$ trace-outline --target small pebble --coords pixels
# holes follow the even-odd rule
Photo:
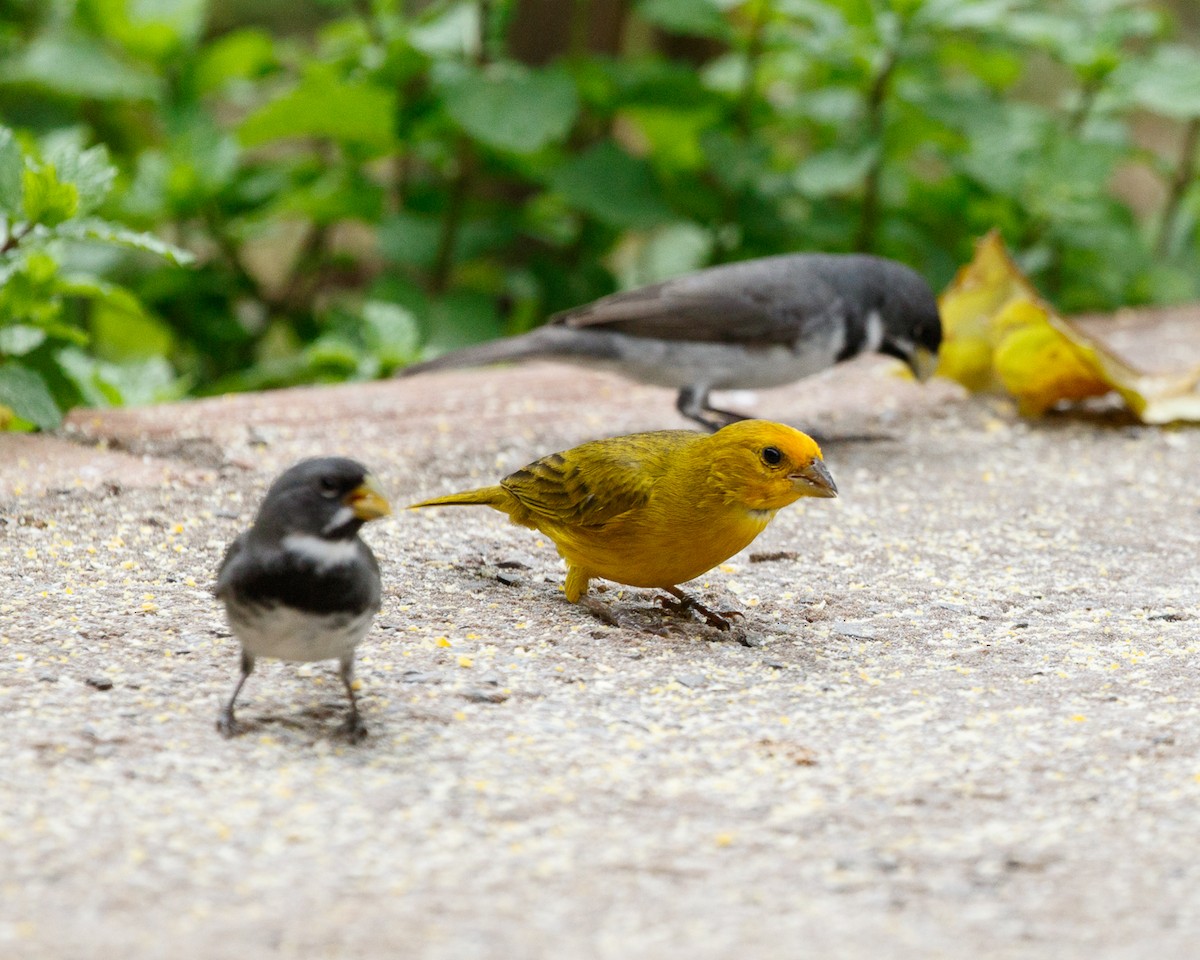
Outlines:
[[[480,703],[491,703],[496,704],[505,702],[511,695],[499,689],[487,688],[473,688],[463,692],[462,696],[469,701]]]
[[[858,639],[869,640],[877,639],[878,635],[874,629],[861,622],[847,621],[838,621],[833,624],[832,628],[833,632],[839,635]]]

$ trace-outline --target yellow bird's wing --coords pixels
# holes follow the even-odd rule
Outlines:
[[[658,480],[663,476],[672,453],[703,435],[687,431],[661,431],[590,442],[563,453],[551,454],[513,473],[500,484],[537,519],[562,527],[599,527],[618,517],[645,506]]]

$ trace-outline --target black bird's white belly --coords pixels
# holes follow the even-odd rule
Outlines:
[[[247,655],[253,658],[262,656],[294,661],[314,661],[349,657],[368,632],[380,605],[381,588],[378,568],[368,548],[357,537],[347,540],[331,540],[309,534],[289,534],[273,549],[258,546],[238,551],[220,577],[218,594],[225,603],[228,624]]]
[[[276,603],[251,604],[232,598],[226,604],[229,626],[245,652],[252,657],[267,657],[304,662],[343,658],[350,655],[368,632],[376,612],[373,607],[357,613],[348,612],[320,613],[292,608]]]

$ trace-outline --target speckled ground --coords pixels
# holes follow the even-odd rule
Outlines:
[[[239,714],[249,732],[226,743],[212,726],[235,677],[236,649],[208,592],[217,560],[279,468],[312,452],[350,452],[372,465],[398,504],[487,479],[592,436],[680,424],[664,392],[550,366],[76,416],[63,438],[0,438],[0,704],[5,744],[0,773],[0,958],[648,958],[1190,958],[1200,935],[1200,568],[1200,434],[1062,417],[1029,426],[995,403],[899,381],[880,363],[852,365],[806,384],[733,402],[838,437],[874,437],[825,446],[842,497],[788,507],[752,548],[695,585],[705,597],[746,610],[742,645],[656,611],[650,592],[613,588],[599,595],[636,628],[611,627],[563,601],[554,548],[484,509],[403,513],[366,529],[385,569],[385,608],[358,661],[369,740],[352,748],[337,735],[343,704],[333,665],[263,664],[247,685]]]

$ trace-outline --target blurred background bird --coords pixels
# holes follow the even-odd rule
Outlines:
[[[746,417],[709,404],[711,390],[769,388],[793,382],[863,353],[878,352],[903,360],[922,381],[932,374],[941,340],[941,325],[936,298],[926,281],[912,269],[892,260],[865,254],[792,254],[755,259],[713,267],[659,283],[606,296],[587,305],[556,314],[547,325],[522,335],[470,347],[404,368],[402,377],[436,370],[532,359],[558,359],[592,368],[611,369],[643,382],[678,389],[678,412],[711,430]]]
[[[280,475],[269,488],[251,528],[233,541],[220,565],[215,594],[224,604],[230,629],[241,645],[241,675],[230,698],[220,713],[217,728],[227,738],[237,732],[233,705],[260,655],[291,661],[338,660],[340,676],[351,706],[345,730],[353,742],[366,735],[352,686],[355,649],[366,634],[382,602],[379,564],[358,533],[365,522],[388,515],[390,508],[378,485],[362,464],[346,458],[317,458],[301,461]]]
[[[512,522],[535,529],[552,539],[567,564],[566,598],[575,604],[587,593],[590,579],[599,577],[636,587],[659,588],[676,599],[662,603],[677,610],[695,609],[714,627],[729,629],[728,615],[711,611],[679,589],[678,585],[702,575],[751,543],[781,508],[802,497],[834,497],[838,493],[817,444],[808,436],[788,426],[764,420],[742,420],[711,434],[682,430],[656,431],[593,441],[545,457],[507,476],[497,485],[421,501],[410,508],[457,505],[485,505],[508,515]]]

